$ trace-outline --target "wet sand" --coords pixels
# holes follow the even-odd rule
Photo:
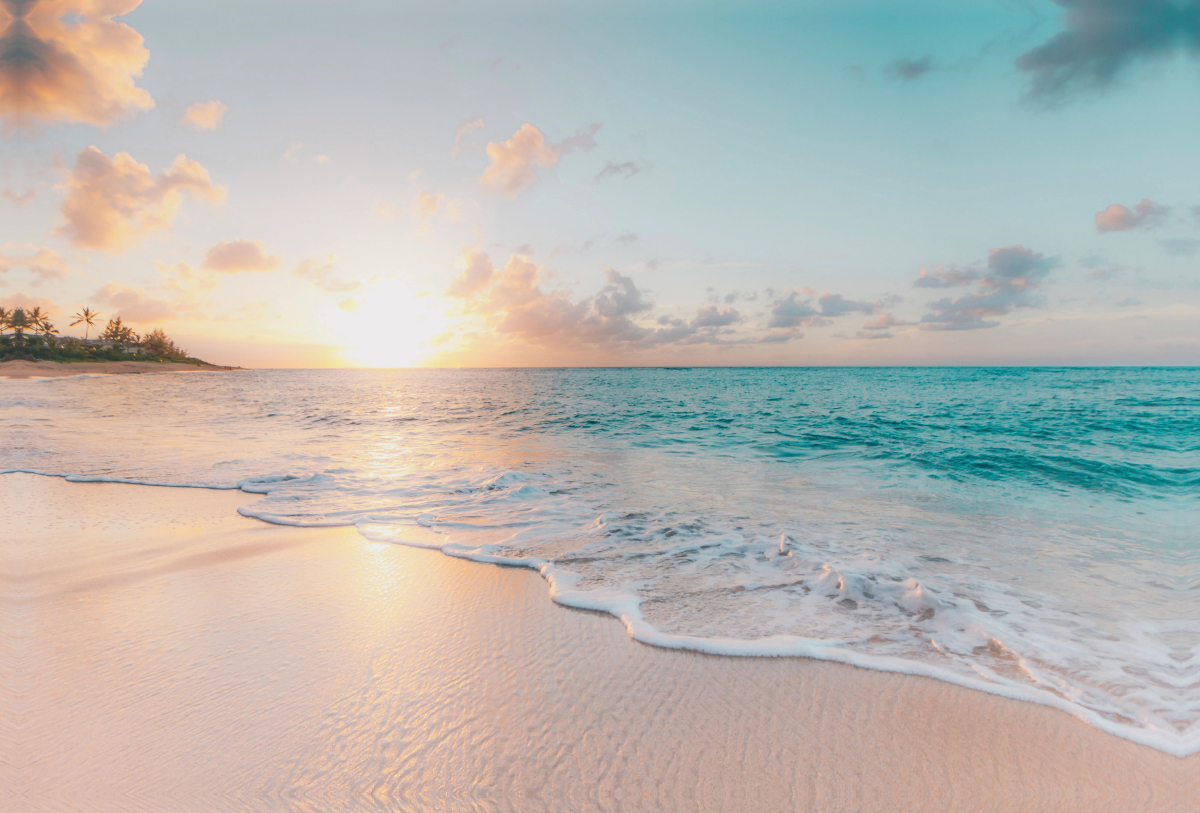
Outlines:
[[[102,362],[68,362],[11,360],[0,362],[0,378],[24,379],[29,378],[71,376],[93,374],[111,375],[179,371],[209,371],[233,369],[219,366],[164,362],[132,361]]]
[[[72,482],[10,473],[0,476],[0,796],[3,811],[216,810],[811,811],[1190,811],[1200,793],[1200,756],[1182,760],[1092,729],[1068,714],[925,679],[801,659],[725,658],[656,649],[630,641],[615,618],[556,607],[538,574],[449,558],[440,553],[366,541],[350,529],[296,529],[271,526],[236,515],[236,508],[258,498],[242,493]]]

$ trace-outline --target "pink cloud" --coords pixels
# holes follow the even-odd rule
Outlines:
[[[1095,221],[1099,232],[1114,232],[1131,230],[1141,227],[1150,228],[1162,222],[1169,212],[1169,208],[1156,204],[1145,197],[1131,209],[1119,204],[1113,204],[1095,215]]]
[[[91,297],[92,301],[106,305],[126,322],[135,323],[152,323],[171,319],[178,315],[176,307],[165,300],[155,298],[142,289],[131,286],[124,286],[114,282],[108,282]]]
[[[53,301],[47,298],[30,296],[19,292],[0,298],[0,306],[8,309],[21,308],[27,311],[38,306],[44,312],[51,316],[57,315],[62,309]]]
[[[227,242],[223,241],[209,248],[201,267],[208,270],[232,274],[249,271],[257,271],[262,272],[274,270],[280,266],[281,262],[279,255],[267,255],[261,242],[242,239]]]
[[[502,268],[495,268],[485,253],[469,248],[463,254],[462,271],[446,291],[447,296],[462,300],[462,314],[481,318],[491,334],[476,334],[476,339],[486,345],[501,339],[562,350],[593,348],[633,351],[668,345],[734,345],[777,341],[775,337],[731,337],[731,326],[741,321],[743,316],[733,308],[700,307],[691,321],[664,315],[650,322],[653,304],[632,279],[610,268],[604,271],[605,284],[596,294],[576,300],[564,291],[543,290],[546,272],[523,254],[512,254]],[[798,337],[792,332],[784,340]]]
[[[138,163],[127,153],[119,153],[111,158],[92,145],[80,152],[74,169],[68,173],[64,185],[66,197],[61,209],[64,222],[53,234],[66,236],[76,247],[96,249],[115,254],[130,248],[148,232],[169,230],[177,214],[185,192],[194,198],[212,203],[223,201],[225,191],[213,184],[205,167],[181,154],[165,172],[154,176],[146,165]]]
[[[189,106],[180,120],[181,123],[197,131],[214,131],[221,124],[224,114],[228,111],[228,106],[217,100],[210,100],[206,102],[195,102]]]
[[[66,277],[71,271],[69,264],[51,248],[32,245],[14,244],[0,245],[0,273],[6,273],[14,269],[23,268],[36,277],[35,285],[51,279],[60,279]]]
[[[532,124],[526,123],[508,140],[503,142],[489,142],[486,149],[491,163],[480,179],[483,187],[513,197],[539,180],[535,168],[546,168],[556,165],[563,155],[575,150],[591,150],[595,145],[594,135],[602,125],[594,123],[584,131],[557,144],[547,143],[544,134]]]
[[[18,126],[31,130],[37,123],[79,122],[104,126],[131,112],[150,109],[155,105],[149,93],[135,84],[150,56],[141,35],[128,25],[113,19],[134,11],[142,0],[0,0],[0,115],[8,130]]]

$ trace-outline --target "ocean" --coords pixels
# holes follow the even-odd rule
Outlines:
[[[243,371],[0,381],[0,469],[95,481],[232,489],[263,495],[242,512],[264,522],[299,526],[349,525],[378,543],[435,545],[451,556],[538,570],[557,603],[611,613],[642,643],[734,656],[805,656],[922,675],[1063,709],[1107,731],[1179,756],[1200,752],[1200,370],[1179,368],[639,368],[613,369]]]

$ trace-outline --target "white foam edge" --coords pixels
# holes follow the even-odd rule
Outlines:
[[[1116,723],[1085,707],[1048,692],[1013,683],[978,680],[931,665],[897,658],[873,656],[838,648],[841,642],[826,642],[782,635],[756,639],[712,638],[663,633],[646,622],[640,611],[641,600],[631,592],[574,590],[573,585],[580,577],[575,574],[557,572],[553,562],[536,557],[522,558],[488,554],[455,543],[397,539],[383,534],[371,534],[365,526],[382,524],[377,518],[350,522],[300,522],[248,511],[241,507],[239,514],[275,525],[294,527],[344,527],[353,525],[364,539],[418,548],[435,549],[446,555],[482,563],[536,570],[548,584],[551,601],[565,607],[607,613],[621,622],[631,639],[650,646],[730,657],[801,657],[841,663],[866,669],[924,677],[1006,698],[1055,708],[1107,733],[1182,759],[1200,753],[1200,729],[1183,736]],[[297,477],[262,478],[232,486],[155,483],[128,479],[56,474],[26,469],[7,469],[0,474],[22,473],[61,478],[69,482],[90,483],[95,482],[168,487],[242,491],[264,494],[266,490],[250,491],[246,485],[266,486],[274,482],[296,482]]]
[[[645,620],[640,611],[641,599],[631,592],[574,590],[573,586],[580,576],[558,571],[552,562],[537,557],[520,558],[478,553],[474,549],[448,542],[440,545],[434,542],[401,539],[371,534],[360,526],[378,524],[376,520],[358,523],[355,528],[367,539],[412,547],[436,549],[449,556],[483,563],[536,570],[548,584],[551,601],[564,607],[606,613],[620,621],[631,639],[650,646],[728,657],[801,657],[840,663],[866,669],[924,677],[1010,699],[1048,706],[1067,713],[1104,732],[1154,749],[1181,759],[1200,753],[1200,731],[1181,736],[1165,731],[1141,728],[1112,721],[1092,710],[1049,692],[1007,681],[997,675],[997,681],[979,680],[928,664],[897,658],[867,655],[842,648],[844,641],[819,641],[796,636],[778,635],[755,639],[707,638],[661,632]]]
[[[98,476],[51,473],[38,470],[17,468],[0,470],[0,475],[18,473],[57,478],[74,483],[104,483],[138,485],[169,488],[179,488],[217,490],[238,490],[241,485],[203,485],[183,483],[166,483],[132,479]]]

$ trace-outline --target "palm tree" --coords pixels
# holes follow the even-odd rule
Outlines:
[[[27,313],[28,327],[34,331],[38,331],[47,320],[48,314],[42,312],[40,307],[35,307]]]
[[[85,324],[85,339],[87,341],[91,327],[95,326],[95,321],[101,314],[86,307],[73,316],[75,320],[69,324],[73,327],[81,323]]]
[[[42,317],[38,323],[36,328],[38,333],[49,347],[55,347],[57,343],[55,337],[60,333],[48,319]]]
[[[14,345],[18,347],[24,347],[24,334],[25,330],[31,327],[30,315],[25,312],[23,308],[16,307],[9,315],[5,322],[6,326],[10,328],[14,334]]]

